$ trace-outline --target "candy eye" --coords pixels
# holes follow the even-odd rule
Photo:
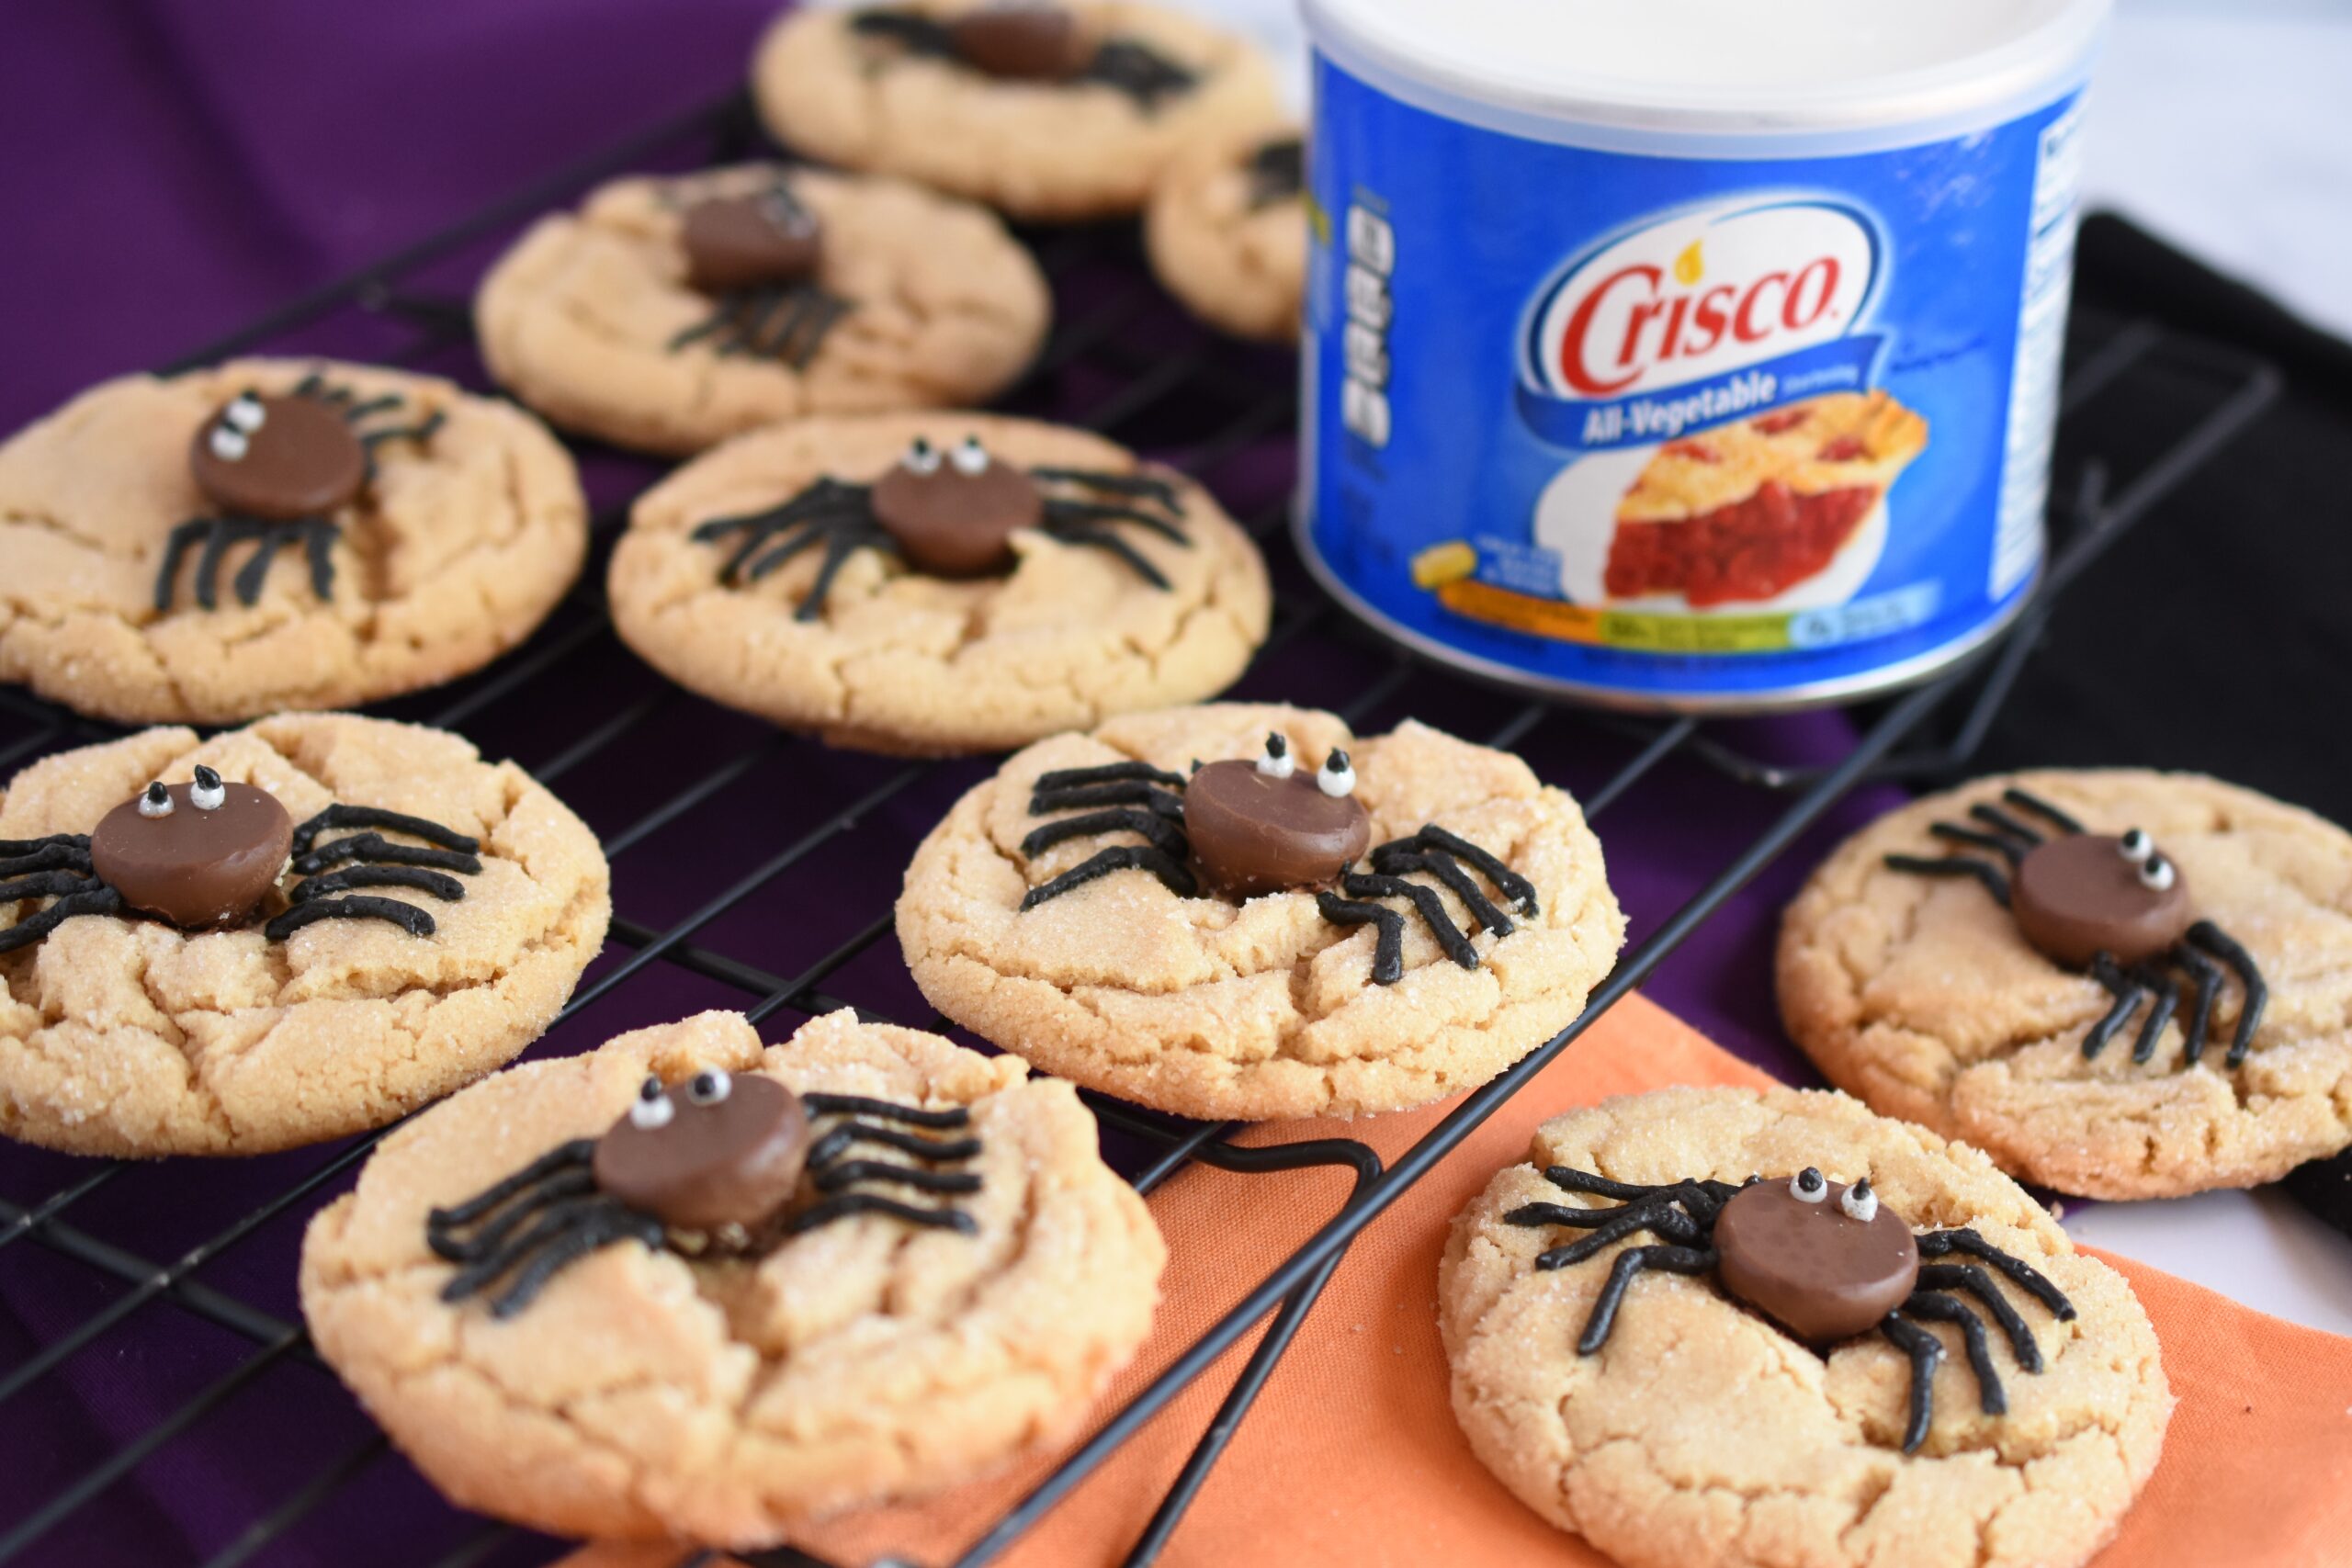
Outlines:
[[[674,1117],[674,1106],[658,1077],[649,1075],[641,1084],[639,1098],[630,1107],[629,1117],[632,1125],[641,1130],[653,1131],[668,1125]]]
[[[240,460],[248,453],[249,442],[246,435],[224,423],[214,427],[208,439],[209,447],[215,457],[224,461],[232,462]]]
[[[2119,840],[2119,852],[2125,860],[2136,864],[2145,864],[2155,853],[2155,848],[2150,835],[2141,829],[2132,828],[2122,834]]]
[[[1356,775],[1347,753],[1341,750],[1335,750],[1328,754],[1317,778],[1317,786],[1326,795],[1334,797],[1344,797],[1352,794],[1356,786]]]
[[[2172,887],[2176,879],[2176,873],[2172,863],[2161,854],[2153,852],[2138,868],[2138,877],[2143,886],[2152,890],[2161,892]]]
[[[223,423],[241,433],[249,434],[260,428],[266,420],[266,412],[264,406],[254,394],[249,392],[236,396],[223,410],[221,416]]]
[[[1859,1222],[1867,1224],[1874,1218],[1879,1207],[1878,1198],[1871,1189],[1869,1179],[1865,1177],[1858,1179],[1840,1197],[1840,1207],[1848,1216]]]
[[[142,817],[153,818],[169,816],[175,808],[175,804],[166,786],[159,781],[150,783],[139,802],[138,810]]]
[[[220,774],[209,766],[199,765],[194,769],[194,782],[189,794],[190,803],[201,811],[212,811],[220,807],[225,798],[225,790]]]
[[[1799,1172],[1791,1181],[1790,1190],[1792,1196],[1805,1203],[1819,1203],[1826,1198],[1826,1181],[1818,1168],[1808,1167]]]
[[[687,1099],[698,1107],[713,1105],[725,1101],[731,1091],[731,1077],[724,1070],[713,1068],[696,1073],[689,1081],[686,1089]]]
[[[902,460],[903,467],[910,472],[920,475],[928,475],[937,472],[943,458],[939,450],[924,437],[917,436],[910,444]]]
[[[1266,737],[1264,752],[1255,766],[1261,774],[1276,779],[1290,778],[1295,771],[1295,761],[1292,754],[1287,738],[1279,732],[1272,732]]]
[[[976,476],[986,471],[991,463],[989,456],[976,436],[967,436],[951,454],[951,462],[959,473],[968,476]]]

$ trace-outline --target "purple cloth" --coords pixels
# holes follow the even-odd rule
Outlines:
[[[735,82],[771,0],[514,0],[327,7],[294,0],[126,0],[113,5],[15,6],[0,21],[0,58],[16,67],[0,99],[0,201],[13,220],[0,268],[14,301],[0,429],[13,429],[99,378],[164,362],[300,291],[405,244],[578,154],[709,98]],[[357,1474],[252,1561],[275,1565],[430,1563],[482,1529],[443,1505],[406,1465],[367,1450],[374,1427],[329,1376],[288,1353],[29,1547],[19,1562],[81,1565],[201,1562],[348,1460]],[[0,1537],[254,1354],[250,1341],[166,1303],[149,1302],[0,1406]],[[678,919],[830,813],[897,773],[899,763],[775,748],[739,783],[616,864],[620,912],[658,928]],[[985,763],[940,768],[697,935],[707,947],[791,976],[885,909],[906,850]],[[1776,1026],[1769,977],[1775,912],[1827,843],[1884,807],[1890,792],[1865,791],[1756,881],[1659,972],[1649,994],[1734,1049],[1789,1077],[1804,1076]],[[1641,940],[1770,819],[1781,802],[1677,759],[1600,818],[1611,874]],[[69,1212],[72,1228],[156,1261],[177,1258],[324,1164],[334,1148],[222,1165],[184,1162],[130,1171]],[[616,835],[702,769],[768,740],[757,723],[676,696],[560,786],[601,834]],[[0,1381],[123,1297],[121,1280],[0,1227]],[[492,705],[463,726],[487,750],[543,768],[588,726],[664,688],[606,637],[565,666],[571,699]],[[1386,655],[1331,618],[1249,674],[1239,695],[1341,703],[1387,670]],[[197,1283],[290,1322],[300,1224],[346,1177],[291,1207],[196,1272]],[[575,1053],[622,1029],[742,998],[719,984],[655,964],[542,1043],[537,1055]],[[1415,715],[1475,739],[1510,721],[1518,702],[1420,671],[1363,719],[1377,728]],[[1595,725],[1566,713],[1539,725],[1521,749],[1546,779],[1589,791],[1634,748]],[[916,1022],[927,1018],[887,937],[825,983],[827,990]],[[1288,491],[1290,454],[1274,441],[1210,473],[1238,514],[1267,507]],[[0,1198],[27,1208],[87,1175],[88,1163],[0,1145]],[[1746,739],[1790,759],[1834,755],[1851,735],[1841,716],[1821,716],[1741,727]],[[398,339],[346,322],[273,346],[378,353]],[[591,483],[608,501],[650,475],[648,466],[597,454]],[[1045,406],[1080,415],[1113,385],[1071,374]],[[551,1544],[521,1535],[497,1540],[485,1562],[544,1562]],[[1261,384],[1289,374],[1279,358],[1235,351],[1227,368]],[[1179,447],[1191,438],[1181,409],[1133,431]],[[1134,324],[1135,342],[1185,331],[1161,309]],[[434,280],[461,293],[483,257],[473,253]],[[424,367],[480,379],[462,345]],[[1312,594],[1283,547],[1277,570],[1294,597]],[[0,716],[0,749],[34,732],[22,718]],[[387,710],[423,718],[446,700],[426,696]],[[609,974],[629,954],[616,943],[591,975]]]

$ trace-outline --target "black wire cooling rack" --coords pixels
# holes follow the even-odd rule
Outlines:
[[[2006,637],[1924,686],[1854,711],[1827,755],[1781,756],[1772,725],[1589,714],[1499,694],[1424,667],[1356,626],[1308,587],[1285,541],[1289,463],[1278,441],[1295,423],[1289,359],[1215,341],[1180,318],[1147,279],[1131,229],[1030,234],[1056,286],[1059,326],[1013,407],[1060,410],[1203,477],[1267,548],[1278,583],[1276,629],[1241,692],[1328,705],[1355,722],[1417,710],[1491,745],[1516,748],[1601,818],[1640,781],[1685,809],[1753,824],[1731,852],[1664,879],[1672,891],[1632,910],[1637,940],[1571,1027],[1454,1109],[1389,1166],[1349,1138],[1241,1147],[1236,1124],[1185,1123],[1093,1096],[1110,1156],[1144,1192],[1193,1165],[1238,1177],[1325,1164],[1353,1179],[1329,1219],[954,1561],[963,1568],[991,1561],[1256,1325],[1268,1325],[1126,1562],[1149,1563],[1162,1549],[1353,1236],[1864,780],[1932,780],[1966,763],[2073,580],[2274,397],[2278,377],[2260,362],[2137,321],[2076,316],[2063,406],[2067,415],[2125,381],[2165,412],[2123,449],[2087,450],[2062,422],[2053,558],[2042,592]],[[448,1509],[398,1461],[308,1348],[289,1286],[302,1221],[344,1187],[379,1135],[246,1162],[100,1165],[0,1145],[0,1301],[28,1319],[25,1356],[0,1370],[0,1470],[38,1477],[37,1506],[0,1523],[0,1562],[250,1563],[545,1562],[557,1544]],[[896,872],[917,837],[988,762],[902,763],[830,752],[676,692],[617,648],[602,606],[603,552],[652,467],[582,446],[600,546],[575,593],[530,643],[479,677],[379,711],[465,732],[490,756],[516,756],[599,828],[618,892],[611,942],[541,1048],[561,1055],[697,1006],[740,1006],[755,1021],[845,1007],[935,1028],[886,943]],[[175,369],[255,349],[339,355],[436,370],[482,386],[466,299],[481,265],[523,222],[623,169],[683,169],[764,152],[741,95],[732,95],[575,164],[418,244],[301,297],[178,363]],[[119,733],[12,690],[0,690],[0,769]],[[1686,857],[1682,836],[1610,838],[1613,880],[1624,885],[1646,851]],[[808,889],[853,885],[865,865],[871,907],[843,909]],[[342,1452],[287,1439],[295,1428],[346,1434]],[[193,1477],[212,1489],[208,1509],[172,1508]],[[768,1568],[815,1561],[786,1548],[756,1558]],[[96,1388],[108,1417],[76,1420]]]

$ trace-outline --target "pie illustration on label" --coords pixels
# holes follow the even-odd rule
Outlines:
[[[1859,530],[1899,473],[1928,444],[1927,422],[1883,391],[1827,394],[1708,430],[1662,446],[1619,503],[1603,582],[1611,598],[1679,594],[1692,609],[1770,600],[1826,570]]]

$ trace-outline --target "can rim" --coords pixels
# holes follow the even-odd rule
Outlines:
[[[1673,133],[1773,138],[1900,131],[1899,141],[1916,141],[2013,117],[2085,78],[2101,38],[2112,0],[2059,0],[2056,10],[2012,38],[1933,65],[1890,70],[1836,84],[1674,85],[1563,68],[1543,50],[1483,62],[1412,49],[1395,24],[1401,0],[1301,0],[1309,38],[1317,51],[1389,94],[1436,113],[1536,140],[1621,144],[1623,133]]]
[[[1459,649],[1398,621],[1360,596],[1322,557],[1313,536],[1311,509],[1302,502],[1292,507],[1291,527],[1295,547],[1309,573],[1343,610],[1418,658],[1450,667],[1490,685],[1610,711],[1714,716],[1760,716],[1844,705],[1922,682],[1975,652],[2007,630],[2039,595],[2047,563],[2041,560],[1999,609],[1948,641],[1893,663],[1777,691],[1730,693],[1695,689],[1638,690],[1544,674]]]

